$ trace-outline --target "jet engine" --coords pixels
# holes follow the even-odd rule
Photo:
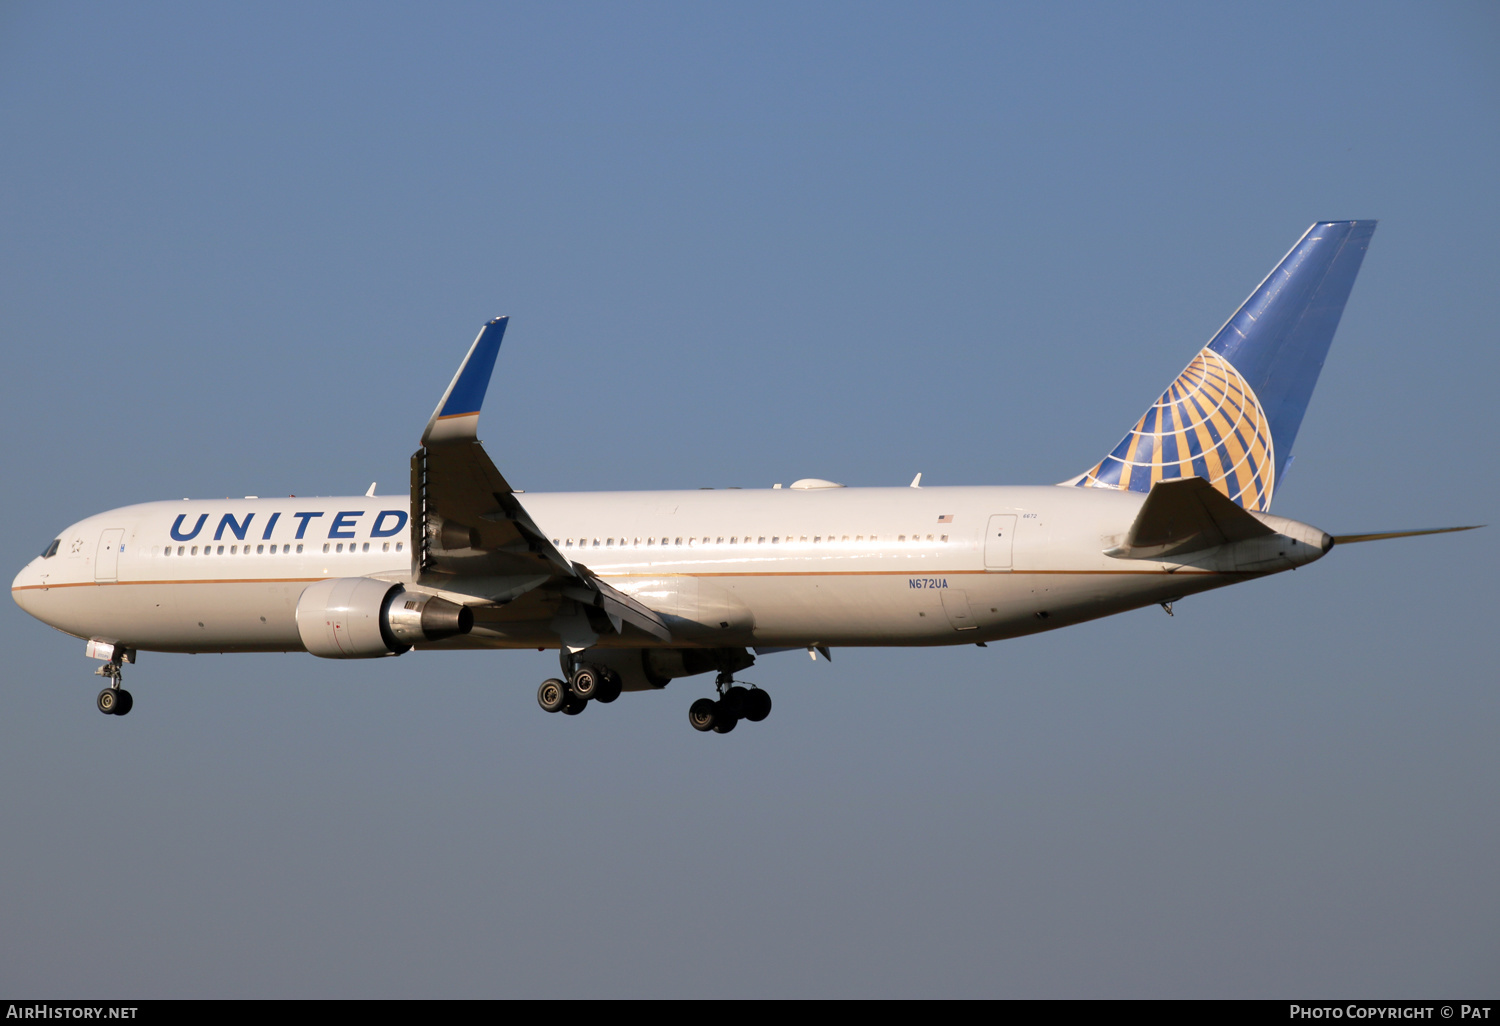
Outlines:
[[[473,613],[469,608],[434,596],[407,591],[402,585],[370,578],[345,578],[320,581],[304,589],[296,607],[296,622],[303,646],[312,654],[327,658],[369,658],[403,654],[416,644],[469,633],[473,625]]]

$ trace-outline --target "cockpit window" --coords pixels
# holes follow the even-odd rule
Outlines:
[[[51,541],[44,549],[41,555],[43,559],[50,558],[56,554],[60,546],[60,538],[56,538]]]

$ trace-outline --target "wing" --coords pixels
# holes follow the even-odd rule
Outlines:
[[[572,562],[557,549],[534,521],[477,438],[478,418],[508,319],[500,316],[484,325],[429,421],[411,465],[411,511],[412,577],[416,583],[446,591],[457,591],[495,603],[507,603],[534,591],[550,593],[602,610],[618,633],[628,624],[665,641],[671,636],[661,618],[647,607],[614,589],[582,564]]]

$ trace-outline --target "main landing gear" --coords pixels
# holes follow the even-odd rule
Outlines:
[[[539,688],[536,698],[542,709],[550,713],[562,712],[567,715],[576,715],[584,710],[591,701],[610,703],[620,696],[623,684],[619,675],[612,669],[591,664],[580,664],[572,669],[567,681],[554,678],[544,681]]]
[[[95,702],[101,714],[123,716],[130,712],[133,706],[133,698],[130,692],[122,688],[122,667],[120,662],[111,660],[95,670],[96,675],[108,678],[110,685],[100,692]]]
[[[733,683],[733,674],[721,672],[716,681],[717,700],[706,698],[699,699],[692,704],[689,711],[689,720],[694,729],[704,732],[711,731],[722,734],[732,731],[741,719],[756,723],[764,720],[771,711],[772,703],[768,692],[755,687],[747,688]]]

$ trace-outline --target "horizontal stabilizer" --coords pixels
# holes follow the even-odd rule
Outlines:
[[[1152,559],[1184,553],[1195,552],[1276,533],[1201,477],[1191,477],[1156,483],[1145,500],[1123,543],[1104,552],[1116,558],[1135,559]]]
[[[1363,534],[1338,535],[1333,537],[1334,545],[1407,537],[1456,532],[1476,529],[1487,525],[1468,525],[1455,527]]]

